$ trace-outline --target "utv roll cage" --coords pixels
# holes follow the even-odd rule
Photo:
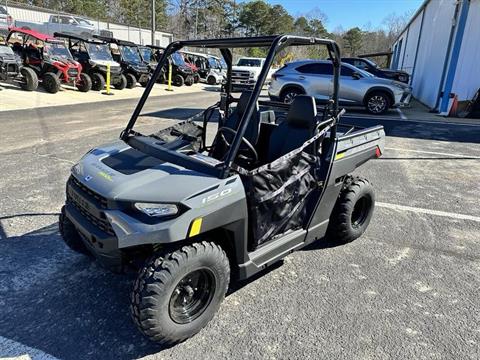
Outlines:
[[[106,43],[114,43],[120,46],[128,46],[137,47],[138,45],[133,42],[118,39],[110,37],[103,36],[97,35],[93,35],[94,38],[105,42]]]
[[[340,52],[338,46],[333,40],[299,36],[284,35],[280,36],[268,36],[256,37],[176,41],[169,44],[163,53],[152,76],[145,89],[126,127],[120,134],[120,139],[133,148],[158,159],[179,165],[191,170],[220,178],[228,177],[234,161],[240,148],[241,142],[253,113],[255,106],[276,54],[287,46],[295,46],[326,45],[329,57],[333,64],[334,73],[332,98],[326,105],[325,111],[331,119],[330,139],[332,145],[336,145],[336,125],[339,116],[338,99],[340,64]],[[191,47],[219,49],[227,65],[227,80],[225,86],[225,91],[222,95],[223,110],[228,113],[229,103],[236,101],[231,95],[232,55],[231,48],[242,48],[265,47],[269,48],[265,63],[260,73],[245,110],[241,118],[238,129],[227,155],[224,161],[215,166],[163,146],[155,139],[132,130],[147,99],[169,56],[184,47]],[[330,156],[330,166],[333,162],[333,156]],[[95,36],[102,39],[103,37]]]
[[[70,44],[73,39],[79,42],[82,42],[96,44],[106,44],[106,42],[100,39],[93,38],[81,36],[81,35],[69,33],[55,32],[54,35],[55,38],[61,38],[68,39]]]

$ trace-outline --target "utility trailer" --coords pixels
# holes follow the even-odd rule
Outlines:
[[[277,262],[292,252],[316,241],[324,241],[326,235],[343,243],[356,239],[366,230],[373,213],[375,196],[369,180],[349,175],[358,167],[369,160],[379,157],[383,151],[385,134],[382,126],[360,129],[339,123],[342,112],[338,107],[340,52],[334,40],[285,35],[264,37],[175,41],[166,48],[126,128],[121,132],[119,141],[92,149],[72,169],[66,192],[67,198],[60,217],[60,231],[66,244],[75,251],[91,254],[102,264],[118,272],[133,267],[139,271],[131,292],[131,314],[139,330],[151,340],[164,344],[174,344],[194,335],[211,320],[225,296],[230,284],[250,277]],[[134,130],[137,119],[169,56],[184,47],[219,49],[227,65],[227,80],[219,102],[206,109],[202,115],[149,135]],[[290,105],[258,100],[275,55],[288,46],[312,46],[325,46],[335,69],[331,100],[319,105],[310,96],[298,96]],[[269,52],[253,90],[243,92],[239,98],[231,96],[232,48],[269,47]],[[218,127],[213,143],[207,142],[206,131],[214,115],[218,116]],[[202,126],[192,120],[202,120]]]

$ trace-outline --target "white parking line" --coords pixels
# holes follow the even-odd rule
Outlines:
[[[42,351],[22,344],[4,337],[0,336],[0,359],[25,360],[58,360],[58,359]]]
[[[435,210],[414,207],[394,204],[388,203],[379,202],[375,202],[375,205],[381,207],[399,211],[408,211],[416,213],[420,213],[425,214],[451,218],[461,220],[467,220],[471,221],[480,222],[480,217],[469,215],[454,213]]]
[[[407,149],[391,147],[385,147],[386,150],[393,150],[403,152],[410,152],[428,154],[435,155],[446,156],[454,158],[461,158],[476,159],[480,159],[480,157],[479,156],[475,156],[459,154],[446,153],[418,150]]]
[[[402,112],[400,108],[396,108],[396,112],[397,111],[399,115],[402,120],[408,120],[408,119],[404,113]]]
[[[480,127],[480,124],[473,124],[456,122],[452,121],[453,122],[441,121],[433,121],[413,119],[408,119],[408,123],[420,123],[442,125],[468,126],[471,127]],[[350,114],[346,113],[348,114],[342,116],[341,118],[346,118],[346,119],[350,118],[359,119],[375,120],[382,121],[397,121],[402,120],[396,117],[380,117],[372,115],[373,116],[363,115]]]

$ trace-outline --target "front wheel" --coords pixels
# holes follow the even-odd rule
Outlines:
[[[182,341],[198,333],[214,316],[224,298],[229,285],[230,273],[229,261],[223,249],[215,243],[204,241],[184,246],[178,250],[162,255],[153,256],[140,271],[131,294],[131,311],[133,319],[140,331],[151,340],[166,345],[171,345]]]
[[[377,115],[384,114],[389,109],[390,105],[390,100],[388,95],[384,92],[376,91],[370,94],[369,94],[365,102],[368,112],[372,114]]]
[[[92,90],[96,91],[100,91],[104,89],[105,85],[105,79],[103,75],[99,73],[93,73],[92,76]]]
[[[372,217],[375,203],[375,196],[373,187],[368,180],[360,177],[353,177],[349,176],[345,179],[344,184],[331,215],[328,230],[329,237],[335,239],[340,243],[348,243],[360,237],[366,230]]]
[[[117,82],[114,86],[115,88],[119,90],[123,90],[127,85],[127,80],[125,76],[126,75],[121,74]]]
[[[54,73],[48,72],[44,74],[42,84],[46,91],[53,94],[58,92],[60,88],[60,83],[59,76]]]
[[[210,85],[216,85],[217,83],[216,79],[215,77],[211,75],[211,77],[210,75],[207,79],[207,83]]]
[[[137,81],[134,75],[129,73],[125,75],[127,80],[127,85],[125,86],[129,89],[131,89],[135,87],[137,83]]]
[[[282,93],[281,100],[281,101],[287,104],[291,104],[295,98],[296,97],[299,95],[303,95],[305,93],[299,89],[295,88],[289,88],[291,89],[287,89]]]
[[[91,90],[92,86],[92,81],[89,75],[85,73],[81,73],[80,76],[80,81],[76,84],[77,88],[80,92],[87,92]]]
[[[38,77],[34,70],[30,68],[24,67],[23,67],[20,72],[23,78],[21,84],[21,88],[24,90],[29,91],[33,91],[37,89],[38,87]]]
[[[180,75],[178,74],[173,77],[173,83],[174,85],[179,87],[183,86],[185,81],[183,77]]]

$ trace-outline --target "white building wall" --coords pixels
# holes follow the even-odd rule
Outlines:
[[[97,21],[90,19],[96,24],[98,29],[108,29],[113,32],[113,36],[118,39],[131,41],[139,44],[146,45],[151,43],[151,31],[147,29],[140,29],[136,27],[130,27],[126,25],[102,22],[103,21]],[[57,14],[53,11],[44,11],[34,10],[17,7],[9,6],[8,10],[11,16],[16,20],[34,22],[45,22],[49,20],[50,15]],[[173,39],[172,34],[159,31],[155,31],[156,45],[167,46]]]
[[[419,47],[416,64],[415,75],[412,81],[413,93],[414,97],[431,108],[435,106],[439,92],[450,35],[452,27],[455,8],[456,4],[456,0],[435,0],[429,2],[425,9],[425,17]]]
[[[458,54],[459,58],[452,90],[453,93],[457,94],[459,101],[470,100],[480,87],[480,0],[471,0],[467,21],[464,34],[461,48]]]
[[[419,38],[422,19],[423,11],[418,14],[418,15],[413,21],[410,26],[408,32],[408,37],[406,45],[404,46],[404,50],[398,68],[405,71],[411,75],[413,71],[417,46]]]

